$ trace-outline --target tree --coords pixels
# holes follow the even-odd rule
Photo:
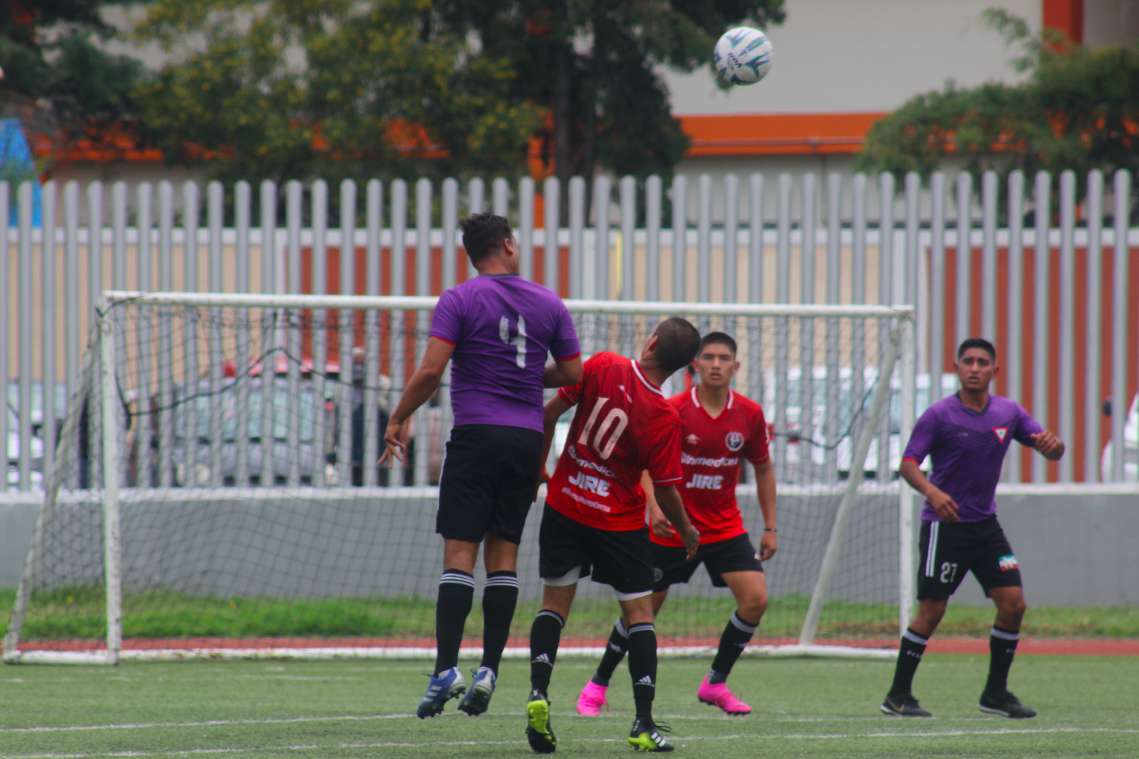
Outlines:
[[[0,107],[3,117],[18,118],[28,131],[50,138],[57,154],[77,140],[97,141],[129,121],[136,111],[132,91],[145,75],[144,67],[135,60],[103,51],[98,45],[115,36],[115,30],[104,23],[100,15],[100,7],[111,4],[105,0],[41,0],[37,2],[16,1],[0,4],[0,63],[5,73],[0,85]]]
[[[508,59],[521,74],[513,83],[513,97],[544,105],[551,116],[543,131],[547,153],[563,183],[572,175],[592,176],[600,166],[618,174],[670,176],[690,143],[670,109],[669,94],[659,71],[661,65],[688,72],[710,64],[712,47],[720,34],[732,25],[745,24],[764,27],[784,21],[783,0],[641,0],[637,2],[611,2],[607,0],[522,0],[488,3],[477,0],[444,0],[437,4],[445,17],[460,20],[476,32],[485,50]]]
[[[429,0],[378,0],[365,4],[347,0],[207,0],[191,4],[175,0],[155,0],[137,33],[144,39],[158,40],[174,58],[139,92],[147,137],[174,161],[190,162],[208,158],[219,177],[284,180],[310,177],[448,175],[475,172],[516,174],[524,167],[528,141],[541,121],[540,107],[509,97],[516,75],[507,62],[477,49],[462,29],[441,23]]]
[[[970,88],[953,87],[917,96],[873,126],[858,162],[862,169],[929,174],[950,158],[964,161],[966,170],[978,175],[989,169],[1004,175],[1019,168],[1030,176],[1040,169],[1056,173],[1072,169],[1082,183],[1090,170],[1099,169],[1109,174],[1121,168],[1139,173],[1139,46],[1090,49],[1062,39],[1049,32],[1033,36],[1024,21],[1001,11],[987,11],[985,17],[1012,44],[1020,47],[1021,54],[1013,63],[1028,76],[1019,84],[992,83]]]

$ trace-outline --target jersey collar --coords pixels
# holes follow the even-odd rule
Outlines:
[[[635,375],[645,387],[659,396],[664,397],[664,394],[660,387],[648,380],[643,373],[638,362],[634,360],[632,363],[632,367]]]
[[[711,417],[710,413],[701,405],[697,392],[697,385],[692,385],[690,392],[691,400],[693,405],[705,413],[709,418],[717,419],[720,417]],[[729,387],[728,399],[724,410],[732,410],[734,402],[734,391]],[[722,410],[720,416],[724,415]]]

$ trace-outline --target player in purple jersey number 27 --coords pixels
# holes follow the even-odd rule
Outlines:
[[[990,661],[988,677],[978,705],[983,712],[1013,718],[1030,718],[1037,714],[1008,691],[1007,679],[1019,638],[1019,630],[1026,608],[1018,562],[996,517],[994,496],[1003,460],[1013,440],[1033,448],[1049,460],[1058,460],[1066,450],[1062,441],[1032,418],[1017,402],[990,394],[989,385],[998,371],[995,347],[985,339],[971,337],[959,345],[955,367],[961,390],[931,405],[916,423],[904,453],[899,474],[926,499],[922,517],[918,586],[918,612],[901,639],[894,679],[880,710],[890,716],[931,717],[912,695],[911,684],[927,644],[946,611],[948,601],[968,572],[972,572],[996,607],[996,618],[990,633]],[[932,458],[932,471],[928,479],[919,467],[927,455]]]

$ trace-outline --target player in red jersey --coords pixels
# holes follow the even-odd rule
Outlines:
[[[662,607],[671,584],[687,582],[702,562],[716,587],[730,587],[738,607],[724,629],[712,668],[697,690],[698,699],[735,716],[751,713],[751,708],[729,691],[725,680],[756,629],[766,608],[767,590],[761,562],[769,559],[777,552],[775,477],[769,454],[766,423],[761,406],[731,389],[732,379],[738,368],[735,340],[723,332],[711,332],[702,339],[695,366],[701,382],[669,400],[681,418],[683,478],[682,496],[689,517],[700,533],[700,548],[694,557],[687,557],[665,513],[649,498],[650,519],[657,572],[652,601],[655,614]],[[576,710],[584,716],[597,716],[605,703],[609,680],[629,645],[627,620],[617,620],[598,670],[580,694]],[[735,495],[742,459],[754,466],[758,500],[765,524],[758,554],[748,536]]]
[[[679,533],[688,554],[695,554],[700,536],[687,518],[678,488],[682,483],[680,424],[676,410],[670,405],[659,387],[669,376],[692,361],[699,347],[699,332],[683,318],[669,318],[658,325],[636,361],[604,351],[586,361],[581,383],[561,389],[545,408],[545,461],[557,419],[572,406],[578,405],[563,452],[548,486],[539,539],[539,569],[545,585],[542,610],[536,615],[531,631],[531,692],[527,706],[527,737],[534,752],[552,753],[558,744],[550,725],[548,690],[561,633],[580,579],[587,576],[613,587],[628,625],[628,647],[636,713],[628,743],[638,750],[671,751],[673,747],[653,720],[652,709],[656,677],[656,641],[651,600],[654,580],[653,551],[644,519],[646,503],[640,475],[647,470],[660,507]]]

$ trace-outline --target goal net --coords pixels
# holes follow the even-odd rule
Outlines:
[[[434,298],[108,293],[64,425],[4,642],[8,661],[116,661],[121,657],[422,655],[433,650],[434,600],[443,557],[434,523],[439,475],[452,419],[446,377],[437,396],[415,414],[408,461],[394,470],[378,466],[387,419],[426,344]],[[740,346],[736,390],[762,403],[769,421],[778,484],[779,552],[766,566],[771,603],[753,645],[760,650],[833,653],[893,648],[911,598],[910,504],[895,475],[913,403],[911,315],[908,308],[570,302],[585,356],[605,349],[634,357],[661,317],[685,315],[703,332],[718,328],[734,335]],[[713,648],[734,604],[727,591],[714,589],[701,569],[689,584],[675,587],[657,625],[663,650],[683,653]],[[564,651],[596,650],[603,645],[617,610],[609,588],[586,582],[580,588]],[[508,652],[525,650],[525,637],[542,592],[537,570],[539,507],[532,509],[520,550],[520,599]],[[758,537],[762,522],[749,465],[737,491],[747,527]],[[481,619],[477,602],[466,627],[469,653],[480,647]],[[693,380],[683,371],[669,379],[669,392],[683,392]],[[568,413],[558,426],[553,447],[560,450],[571,418]]]

